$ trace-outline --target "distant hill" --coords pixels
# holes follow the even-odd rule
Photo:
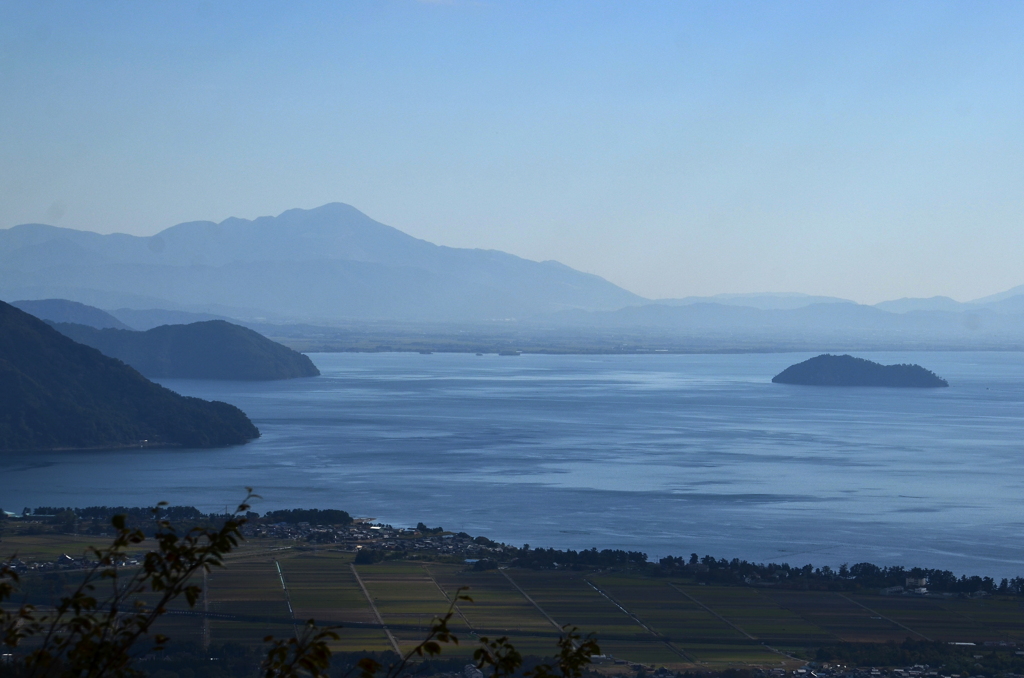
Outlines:
[[[804,385],[831,386],[913,387],[918,388],[948,387],[948,383],[930,371],[918,365],[901,364],[888,366],[848,355],[836,355],[824,354],[786,368],[772,379],[773,383]]]
[[[63,323],[53,324],[57,330],[78,342],[96,348],[104,354],[127,363],[148,378],[173,378],[239,380],[274,380],[318,376],[319,371],[308,357],[273,341],[250,329],[219,320],[212,320],[184,325],[162,325],[144,332],[109,329],[100,330],[82,325]]]
[[[565,309],[612,310],[645,300],[595,275],[583,273],[553,261],[535,262],[494,250],[460,249],[435,245],[375,221],[351,206],[336,203],[309,210],[288,210],[279,216],[179,224],[152,236],[107,235],[31,223],[0,231],[0,296],[8,298],[66,298],[108,308],[168,308],[228,316],[247,320],[332,321],[344,320],[463,321],[505,320]]]
[[[928,298],[904,298],[882,302],[875,304],[875,308],[894,313],[905,313],[913,311],[939,311],[958,312],[972,309],[971,305],[958,302],[951,298],[943,296],[935,296]]]
[[[988,296],[968,302],[958,302],[948,297],[938,296],[927,298],[905,298],[882,302],[875,304],[876,308],[895,313],[907,313],[917,311],[974,312],[990,312],[1007,315],[1019,315],[1024,314],[1024,286],[1019,286],[1005,292]]]
[[[1020,297],[1024,296],[1024,285],[1019,285],[1002,292],[975,299],[971,303],[984,305],[1003,301],[1012,297]]]
[[[180,325],[211,320],[223,320],[231,322],[231,318],[215,314],[161,309],[141,309],[120,308],[110,311],[111,315],[128,326],[126,329],[145,331],[163,325]]]
[[[971,304],[978,305],[982,308],[1005,314],[1019,315],[1024,314],[1024,295],[1019,294],[1008,296],[983,304]]]
[[[77,302],[64,299],[47,299],[43,300],[27,300],[10,302],[12,305],[41,319],[59,323],[74,323],[100,329],[108,328],[121,329],[130,329],[127,325],[109,313],[100,309]]]
[[[134,369],[87,346],[75,342],[36,317],[0,301],[0,451],[97,448],[144,445],[212,447],[242,444],[260,435],[258,430],[241,410],[229,404],[184,397],[147,380]]]

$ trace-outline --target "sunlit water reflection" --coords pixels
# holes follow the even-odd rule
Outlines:
[[[518,544],[637,549],[656,555],[691,553],[814,564],[868,561],[884,564],[921,564],[996,576],[1024,575],[1024,548],[1022,544],[1024,353],[857,354],[883,362],[916,362],[949,379],[952,388],[920,390],[811,388],[770,384],[770,377],[808,354],[689,356],[502,356],[390,354],[313,354],[323,377],[272,383],[165,381],[176,392],[235,403],[261,428],[264,437],[245,446],[221,450],[160,450],[38,454],[0,457],[0,506],[8,510],[40,505],[148,504],[161,499],[211,510],[233,503],[250,484],[265,498],[257,509],[303,506],[334,507],[402,526],[422,521]]]

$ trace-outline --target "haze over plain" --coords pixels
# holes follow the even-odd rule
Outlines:
[[[745,292],[796,291],[868,302],[943,294],[962,302],[1019,286],[1024,237],[1021,220],[1022,7],[1011,3],[865,3],[817,6],[798,3],[433,3],[397,2],[285,7],[235,3],[89,7],[61,2],[0,7],[0,87],[6,94],[0,112],[5,141],[0,157],[0,228],[33,221],[96,231],[149,235],[178,222],[260,217],[341,200],[411,235],[447,246],[498,249],[539,261],[554,259],[651,299]]]

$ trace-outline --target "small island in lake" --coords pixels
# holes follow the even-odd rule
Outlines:
[[[773,378],[772,383],[824,386],[863,386],[925,388],[948,387],[948,382],[927,369],[915,364],[884,365],[848,355],[823,354],[787,368]]]

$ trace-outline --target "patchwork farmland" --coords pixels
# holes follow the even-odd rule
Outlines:
[[[340,625],[336,651],[407,651],[421,639],[434,616],[445,612],[460,587],[473,599],[457,603],[451,626],[464,642],[445,649],[445,656],[469,656],[476,638],[506,636],[526,655],[550,655],[563,624],[595,633],[610,666],[618,662],[713,669],[737,666],[792,667],[811,649],[841,643],[900,642],[907,638],[961,642],[1024,642],[1024,606],[1017,597],[885,596],[872,592],[799,591],[761,587],[699,585],[682,577],[648,577],[620,573],[508,568],[474,571],[464,563],[399,560],[356,566],[353,553],[258,539],[247,542],[229,557],[226,569],[212,571],[203,583],[205,596],[192,611],[179,604],[161,624],[173,638],[208,643],[231,642],[257,646],[268,633],[285,638],[310,618],[323,625]],[[56,543],[57,537],[15,537],[4,541],[5,550],[18,546],[21,554],[49,557],[79,543]],[[32,573],[24,578],[29,591],[33,577]]]

